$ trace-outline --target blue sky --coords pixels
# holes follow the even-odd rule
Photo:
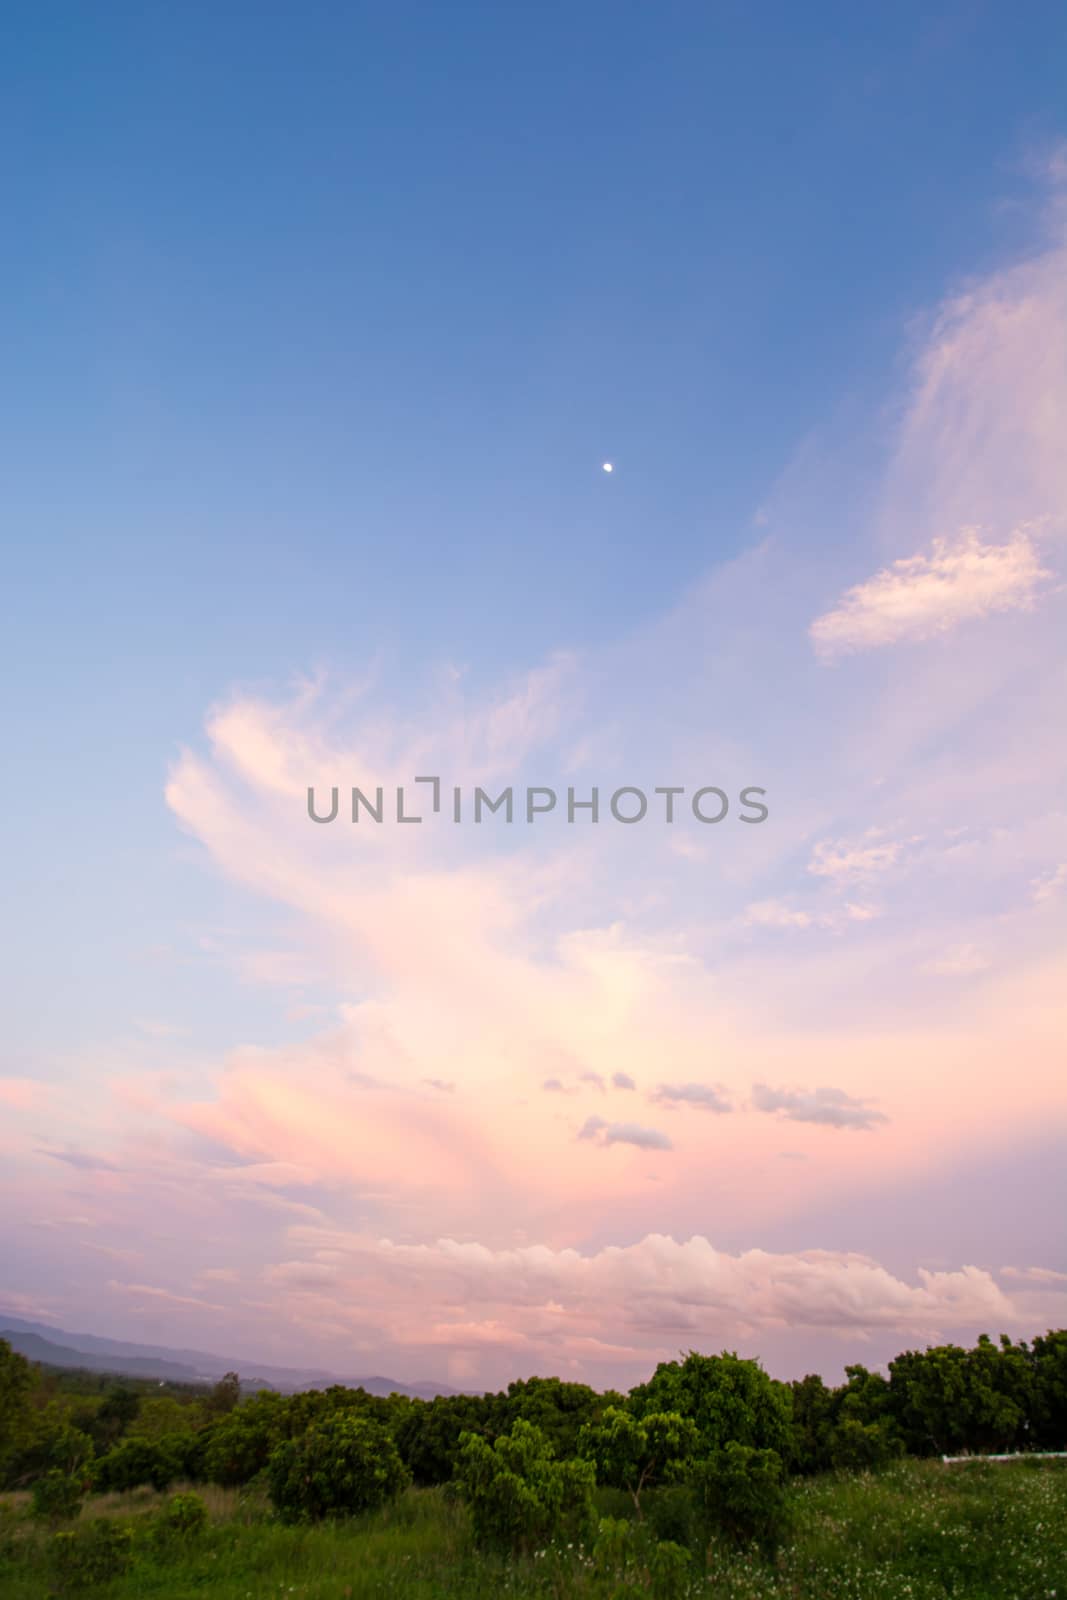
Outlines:
[[[553,725],[516,753],[516,768],[562,769],[584,742],[644,768],[708,746],[778,777],[794,801],[793,830],[720,896],[748,926],[834,927],[834,913],[787,902],[826,830],[888,830],[904,858],[948,769],[1010,723],[1023,636],[994,636],[1003,678],[909,743],[890,812],[857,795],[837,817],[814,788],[830,760],[843,790],[882,760],[863,728],[867,701],[906,721],[911,668],[845,664],[826,702],[827,668],[790,645],[817,617],[834,617],[824,655],[866,650],[840,598],[888,562],[918,558],[954,585],[970,558],[928,552],[964,525],[918,402],[950,297],[975,293],[974,331],[986,305],[1046,303],[1058,329],[1048,176],[1063,129],[1067,12],[1051,5],[856,6],[102,6],[89,10],[13,5],[0,76],[7,248],[0,255],[0,457],[4,486],[8,898],[6,1051],[12,1078],[95,1090],[114,1071],[214,1084],[230,1051],[305,1048],[311,1015],[376,995],[373,958],[347,967],[308,935],[309,902],[273,893],[217,839],[196,800],[164,792],[184,749],[204,753],[212,706],[258,706],[258,739],[325,741],[335,724],[293,701],[293,681],[327,674],[330,697],[371,678],[366,749],[417,749],[560,657]],[[1050,385],[968,433],[958,482],[983,486],[984,560],[1009,599],[964,601],[952,619],[1030,605],[1052,570],[1007,502],[1014,460],[1033,468],[1017,504],[1034,517],[1058,515],[1042,429],[1062,395]],[[634,858],[585,889],[551,936],[629,918],[657,938],[683,930],[706,961],[727,935],[693,928],[693,881],[654,899],[662,862]],[[952,901],[952,950],[971,949],[966,917],[1003,915],[1013,892],[1059,870],[1051,819],[1039,842]],[[960,363],[942,422],[965,414],[984,372],[1023,374],[1054,340]],[[299,983],[250,981],[237,953],[260,939],[315,952]],[[771,984],[786,1031],[848,996],[813,986],[806,1002],[776,966],[738,983]],[[1001,827],[1007,790],[991,776],[966,826]],[[950,1022],[920,984],[906,1007],[944,1029]],[[921,878],[900,913],[914,932],[926,925]],[[467,697],[462,717],[441,687],[453,672]],[[958,692],[963,656],[939,667]],[[790,554],[759,564],[767,537]],[[819,742],[840,718],[842,749]]]

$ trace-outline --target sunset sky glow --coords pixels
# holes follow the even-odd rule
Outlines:
[[[688,65],[635,13],[583,62],[588,105],[561,49],[568,19],[550,6],[543,41],[519,52],[508,19],[460,6],[446,40],[313,7],[290,77],[285,24],[267,19],[236,85],[237,13],[223,5],[200,54],[114,6],[84,45],[99,66],[57,132],[49,110],[73,67],[45,57],[29,11],[20,47],[36,180],[15,180],[30,266],[4,266],[6,345],[26,380],[4,403],[8,557],[6,1039],[0,1070],[0,1310],[78,1330],[295,1365],[489,1388],[536,1371],[625,1388],[681,1349],[738,1349],[782,1377],[882,1361],[906,1345],[1067,1325],[1067,739],[1067,149],[1047,123],[1053,81],[1010,82],[977,149],[928,127],[944,74],[978,90],[993,20],[921,33],[917,6],[883,21],[879,74],[844,15],[805,44],[786,14],[764,78],[753,21],[677,7]],[[615,789],[765,789],[766,822],[701,824],[687,803],[625,826],[607,812]],[[424,823],[347,819],[351,786],[406,788]],[[601,795],[601,815],[524,817],[527,785]],[[450,820],[451,790],[512,786],[517,815]],[[331,826],[308,820],[307,786],[343,796]],[[143,82],[121,69],[146,28],[158,50]],[[187,144],[170,124],[192,82],[201,112]],[[860,247],[845,213],[886,200]],[[907,132],[890,156],[886,133],[905,83]],[[609,13],[594,5],[577,30],[591,45]],[[743,180],[718,146],[725,129],[743,149]],[[441,775],[441,815],[413,779]],[[807,177],[806,224],[784,163]]]

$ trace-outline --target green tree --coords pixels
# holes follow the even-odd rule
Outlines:
[[[402,1458],[420,1487],[444,1484],[455,1477],[461,1437],[464,1433],[477,1433],[484,1436],[489,1432],[489,1410],[483,1397],[457,1395],[437,1397],[428,1402],[416,1401],[396,1420],[395,1439]]]
[[[1032,1371],[1031,1406],[1033,1443],[1043,1449],[1067,1449],[1067,1330],[1051,1331],[1034,1339],[1030,1355]]]
[[[491,1430],[494,1434],[509,1432],[517,1420],[525,1420],[537,1426],[559,1459],[570,1459],[575,1456],[580,1430],[605,1410],[606,1401],[587,1385],[562,1380],[557,1377],[544,1378],[534,1377],[510,1383],[505,1394],[492,1397],[489,1406]]]
[[[16,1458],[25,1447],[33,1430],[34,1414],[32,1398],[36,1380],[35,1371],[24,1357],[13,1350],[7,1341],[0,1339],[0,1484],[6,1483]]]
[[[638,1417],[655,1412],[674,1412],[695,1422],[699,1437],[699,1453],[705,1456],[733,1441],[757,1449],[774,1449],[783,1460],[789,1459],[793,1447],[792,1424],[792,1394],[788,1387],[771,1379],[757,1361],[739,1358],[734,1352],[709,1357],[691,1351],[682,1362],[661,1363],[648,1383],[631,1390],[630,1407]]]
[[[128,1427],[128,1436],[156,1441],[171,1435],[192,1431],[201,1419],[201,1411],[199,1406],[182,1402],[171,1396],[152,1396],[143,1400],[136,1417]]]
[[[578,1446],[580,1455],[594,1464],[598,1482],[608,1486],[623,1488],[631,1495],[638,1518],[642,1518],[641,1495],[644,1489],[679,1479],[698,1449],[699,1438],[695,1422],[676,1413],[651,1413],[639,1418],[621,1408],[609,1407],[599,1421],[586,1424],[579,1433]]]
[[[265,1468],[272,1452],[290,1433],[290,1417],[284,1400],[277,1396],[257,1396],[256,1400],[243,1404],[206,1432],[202,1455],[202,1469],[206,1480],[225,1486],[247,1483]]]
[[[239,1375],[232,1371],[226,1373],[212,1388],[202,1403],[206,1417],[213,1418],[225,1416],[234,1410],[241,1398],[241,1387]]]
[[[318,1520],[372,1510],[396,1497],[411,1481],[390,1434],[379,1422],[356,1408],[333,1410],[312,1424],[302,1436],[284,1441],[272,1452],[267,1469],[271,1499],[279,1513],[288,1520]]]
[[[476,1433],[462,1436],[457,1482],[469,1511],[474,1539],[479,1546],[501,1548],[528,1555],[554,1537],[576,1540],[592,1531],[595,1472],[591,1462],[583,1460],[559,1461],[537,1426],[520,1419],[511,1430],[491,1443]]]
[[[156,1442],[129,1437],[93,1464],[93,1479],[95,1487],[105,1492],[123,1491],[143,1486],[163,1490],[183,1475],[183,1462],[173,1439]]]
[[[719,1533],[740,1544],[754,1541],[768,1549],[773,1548],[786,1533],[788,1520],[783,1464],[777,1452],[771,1449],[757,1449],[733,1440],[695,1464],[692,1475],[693,1492],[709,1533]]]
[[[34,1483],[31,1498],[32,1515],[36,1518],[54,1523],[72,1519],[80,1510],[85,1491],[85,1487],[81,1479],[57,1469],[51,1469]]]
[[[810,1374],[792,1384],[793,1446],[791,1464],[795,1471],[806,1474],[828,1470],[832,1464],[832,1451],[839,1392],[829,1388],[820,1376]]]

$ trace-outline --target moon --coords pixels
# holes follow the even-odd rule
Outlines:
[[[613,472],[613,463],[606,461],[602,465],[602,469],[604,472],[609,474]]]

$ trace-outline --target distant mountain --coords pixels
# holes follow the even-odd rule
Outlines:
[[[453,1388],[426,1380],[407,1385],[385,1376],[341,1377],[323,1369],[298,1369],[275,1366],[192,1350],[140,1344],[72,1332],[0,1312],[0,1336],[29,1360],[56,1367],[81,1369],[126,1376],[205,1384],[213,1382],[227,1371],[237,1371],[248,1388],[270,1387],[288,1393],[340,1383],[350,1387],[359,1387],[382,1397],[394,1393],[425,1399],[457,1393]]]
[[[149,1358],[107,1356],[54,1343],[35,1333],[0,1328],[0,1338],[6,1339],[13,1349],[32,1361],[55,1367],[72,1368],[144,1378],[156,1378],[188,1383],[204,1380],[191,1368],[175,1362],[153,1357]]]

